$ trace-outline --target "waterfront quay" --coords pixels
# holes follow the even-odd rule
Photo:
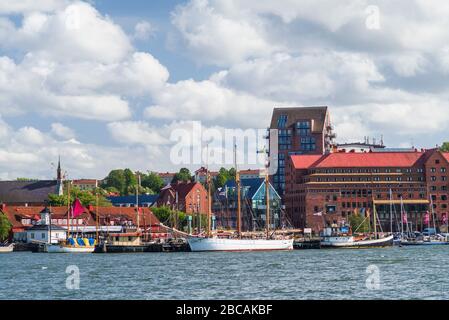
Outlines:
[[[447,242],[449,219],[449,143],[428,149],[387,147],[383,139],[366,138],[350,143],[338,143],[329,107],[309,107],[274,108],[268,131],[268,150],[278,150],[275,158],[267,159],[277,162],[277,170],[268,177],[261,169],[225,168],[213,172],[206,164],[192,172],[187,167],[175,172],[141,172],[124,169],[112,170],[104,179],[66,179],[60,157],[54,180],[18,179],[14,181],[0,181],[0,217],[6,233],[2,235],[1,243],[15,243],[15,250],[41,251],[45,245],[56,245],[71,238],[95,248],[95,252],[152,252],[188,250],[187,239],[191,236],[241,237],[242,232],[264,233],[267,240],[280,233],[295,240],[296,249],[319,248],[321,236],[326,228],[332,234],[339,230],[347,236],[357,233],[360,241],[369,234],[375,237],[393,234],[408,238],[404,244],[417,244],[422,237],[432,236],[431,244]],[[172,242],[182,238],[184,243]]]

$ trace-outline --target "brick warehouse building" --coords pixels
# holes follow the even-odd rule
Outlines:
[[[331,151],[335,137],[331,123],[328,107],[292,107],[288,108],[275,108],[273,112],[271,123],[269,129],[278,129],[278,171],[272,178],[273,185],[280,195],[283,196],[285,189],[285,166],[288,159],[289,155],[300,154],[308,154],[321,155]],[[272,145],[269,150],[273,150]]]
[[[443,216],[448,214],[448,187],[449,154],[434,149],[409,152],[391,152],[385,151],[363,153],[343,152],[331,153],[324,155],[294,155],[289,158],[286,170],[286,190],[285,199],[286,211],[296,228],[311,227],[316,233],[326,224],[348,221],[348,217],[352,214],[372,210],[374,201],[384,230],[390,231],[390,204],[394,209],[392,218],[400,223],[400,207],[401,201],[408,213],[408,221],[412,223],[414,230],[421,230],[425,227],[423,223],[423,217],[430,208],[430,204],[433,203],[437,226],[442,226]],[[395,221],[394,232],[398,228]],[[393,196],[390,202],[390,191]]]

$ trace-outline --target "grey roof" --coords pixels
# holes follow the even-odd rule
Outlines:
[[[47,231],[49,230],[49,226],[47,225],[35,225],[27,229],[27,231]],[[51,227],[52,231],[65,231],[67,230],[61,227],[56,225],[52,225]]]
[[[7,203],[45,203],[48,198],[48,194],[53,194],[57,192],[57,180],[43,180],[41,181],[0,181],[0,202]]]

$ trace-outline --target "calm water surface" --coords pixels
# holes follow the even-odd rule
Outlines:
[[[318,250],[285,252],[225,253],[160,253],[109,255],[80,255],[16,253],[0,255],[0,299],[449,299],[449,246],[443,247],[426,247],[361,250]],[[76,265],[80,271],[80,290],[70,290],[66,288],[66,267]],[[375,265],[379,270],[380,288],[376,290],[366,289],[367,267]]]

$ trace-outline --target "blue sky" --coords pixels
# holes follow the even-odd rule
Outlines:
[[[98,0],[94,1],[62,0],[1,0],[0,5],[0,174],[0,179],[13,179],[20,176],[46,178],[55,175],[50,164],[61,154],[66,169],[72,177],[104,177],[112,168],[125,167],[140,170],[172,171],[180,168],[170,156],[174,143],[169,137],[176,129],[184,129],[189,137],[193,131],[193,121],[200,121],[204,130],[255,129],[267,127],[273,106],[300,106],[329,105],[340,143],[361,140],[366,136],[384,138],[389,147],[433,147],[447,140],[449,64],[449,5],[444,1],[402,0],[393,2],[382,0],[307,1],[230,0],[142,1]],[[195,169],[200,163],[190,163],[185,166]]]

